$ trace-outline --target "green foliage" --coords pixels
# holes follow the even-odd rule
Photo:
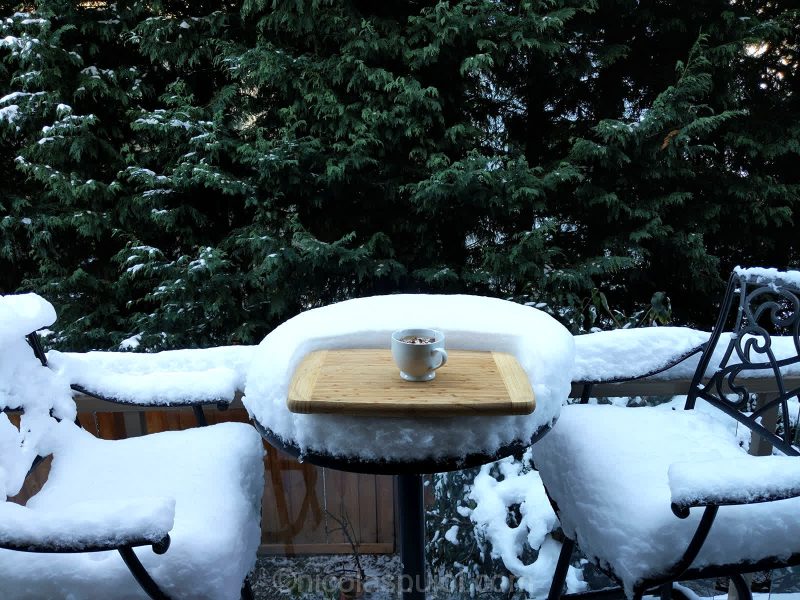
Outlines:
[[[800,127],[797,10],[780,4],[705,0],[686,6],[629,2],[526,1],[390,2],[300,0],[294,3],[127,1],[113,4],[43,1],[21,8],[5,2],[0,31],[0,79],[9,93],[0,99],[0,250],[2,291],[37,290],[57,304],[60,329],[50,342],[67,349],[114,348],[124,339],[141,334],[143,350],[256,342],[276,324],[302,310],[353,296],[398,292],[463,292],[503,297],[544,307],[576,331],[663,320],[671,309],[647,301],[662,292],[675,300],[674,319],[707,327],[726,273],[735,263],[790,267],[798,261],[793,216],[798,198]]]

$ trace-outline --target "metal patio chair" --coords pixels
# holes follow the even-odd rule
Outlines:
[[[226,423],[182,431],[157,433],[124,440],[100,440],[63,418],[71,401],[69,383],[44,366],[47,361],[35,336],[27,337],[36,359],[22,339],[3,334],[0,343],[4,356],[16,355],[14,369],[2,369],[3,385],[0,389],[0,446],[24,448],[19,458],[53,454],[53,459],[46,484],[23,506],[6,501],[0,504],[0,595],[4,598],[210,598],[253,597],[245,578],[253,565],[260,538],[260,504],[263,487],[263,447],[260,436],[249,424]],[[19,480],[6,477],[0,460],[0,486],[10,496]],[[3,325],[15,319],[14,305],[0,303]],[[16,434],[5,412],[21,414],[21,430]],[[51,390],[58,403],[41,401],[39,389]],[[33,396],[25,391],[34,382],[38,390]],[[41,298],[33,297],[42,306],[53,308]]]
[[[753,598],[743,574],[800,564],[800,449],[797,444],[800,383],[800,272],[780,272],[773,269],[736,269],[731,275],[714,330],[701,355],[682,411],[670,404],[659,407],[629,408],[604,405],[575,404],[565,407],[552,431],[533,447],[534,460],[566,534],[548,598],[640,598],[646,593],[683,597],[674,582],[721,576],[729,577],[739,599]],[[564,595],[564,584],[575,544],[601,569],[619,583],[619,588]],[[761,387],[753,386],[754,378],[762,379]],[[771,385],[763,386],[763,378],[770,377]]]

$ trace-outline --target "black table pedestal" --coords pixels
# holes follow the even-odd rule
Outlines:
[[[335,456],[308,451],[304,452],[294,444],[285,440],[254,419],[254,426],[272,446],[302,460],[318,466],[347,472],[392,475],[396,476],[398,516],[400,531],[400,552],[403,565],[401,581],[402,600],[425,600],[427,587],[425,575],[425,514],[423,496],[422,474],[452,471],[479,466],[512,455],[521,457],[526,449],[549,431],[552,423],[543,426],[531,436],[531,440],[517,440],[500,447],[494,453],[476,453],[461,457],[416,460],[407,462],[382,460],[367,460],[356,457]]]
[[[403,600],[425,600],[426,585],[425,570],[425,518],[422,476],[414,474],[396,475],[397,485],[397,496],[400,536],[400,550],[402,565],[402,576],[400,581]]]

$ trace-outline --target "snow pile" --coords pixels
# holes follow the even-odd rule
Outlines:
[[[19,115],[19,106],[15,104],[11,104],[11,105],[0,107],[0,122],[4,121],[12,125],[18,119]]]
[[[575,336],[576,358],[572,377],[574,382],[617,382],[645,377],[658,380],[682,379],[691,380],[697,368],[703,344],[709,340],[710,333],[683,327],[650,327],[638,329],[621,329]],[[764,340],[752,335],[744,335],[738,345],[747,361],[766,364],[769,360],[767,353],[758,351],[763,345],[750,343],[749,339],[759,343]],[[771,336],[771,349],[778,361],[795,358],[797,353],[792,336]],[[712,376],[721,362],[731,340],[731,333],[722,333],[706,370],[706,377]],[[771,377],[770,366],[757,370],[747,370],[740,373],[739,377]],[[800,376],[800,363],[781,365],[781,373],[785,376]],[[728,364],[740,364],[739,355],[735,349]]]
[[[793,494],[800,494],[800,459],[796,457],[782,456],[754,456],[746,455],[735,459],[723,460],[714,459],[687,463],[677,463],[670,466],[668,475],[673,502],[680,505],[751,502],[770,497],[789,496]]]
[[[734,461],[738,467],[747,458],[732,420],[712,416],[701,410],[684,411],[665,408],[626,408],[592,405],[572,405],[564,408],[557,426],[533,447],[533,455],[542,479],[559,508],[562,525],[566,534],[577,541],[583,552],[591,559],[608,564],[622,580],[629,595],[640,580],[662,572],[679,560],[697,526],[702,510],[692,510],[689,519],[678,519],[671,511],[672,492],[669,475],[670,466],[677,462],[697,464],[710,460],[715,467],[722,461]],[[716,522],[694,565],[699,566],[749,561],[800,552],[800,522],[796,517],[800,507],[800,498],[776,502],[721,507]],[[708,496],[723,495],[742,481],[742,475],[735,476],[730,483],[704,470],[708,477],[700,492]],[[682,483],[703,478],[700,473],[689,474],[683,467],[677,467],[675,483],[678,492],[685,496],[693,494]]]
[[[247,377],[244,402],[252,416],[264,426],[288,442],[296,444],[301,450],[370,460],[385,459],[392,461],[457,458],[476,452],[491,453],[514,441],[530,439],[535,432],[553,423],[569,393],[574,351],[573,338],[566,329],[546,314],[536,309],[497,299],[456,295],[393,295],[356,299],[305,312],[279,326],[259,345]],[[290,413],[286,404],[289,383],[293,373],[304,356],[316,350],[339,348],[389,348],[392,331],[410,327],[429,327],[445,331],[448,349],[489,350],[514,354],[528,375],[536,398],[536,410],[527,416],[436,418],[374,418]]]
[[[20,294],[14,295],[0,296],[0,344],[4,345],[11,341],[21,338],[34,331],[54,323],[56,319],[56,314],[52,305],[48,302],[35,294]]]
[[[478,537],[491,543],[491,556],[502,560],[505,566],[515,577],[515,588],[526,592],[531,598],[545,597],[550,586],[561,546],[550,534],[558,526],[558,520],[549,503],[537,471],[522,466],[530,464],[530,449],[521,462],[508,458],[482,467],[473,484],[469,496],[477,505],[468,513],[475,526]],[[585,584],[579,577],[579,572],[570,565],[567,581],[568,591],[572,593],[585,590]],[[522,559],[525,544],[538,552],[536,559],[527,565]],[[520,522],[509,525],[508,520],[509,510],[515,505],[519,506]],[[492,475],[493,468],[499,470],[500,481]]]
[[[0,493],[4,497],[18,494],[29,468],[39,451],[43,438],[55,421],[51,416],[71,420],[75,418],[76,412],[68,385],[64,379],[43,367],[25,340],[25,335],[55,322],[55,312],[52,305],[33,293],[13,296],[0,296],[0,409],[26,409],[21,418],[21,427],[18,431],[5,413],[0,413]]]
[[[35,543],[73,551],[77,549],[101,546],[118,546],[134,541],[148,540],[152,543],[162,539],[173,527],[175,500],[167,498],[149,498],[135,497],[131,499],[125,498],[113,504],[106,502],[80,502],[67,506],[57,506],[55,511],[33,510],[29,507],[7,502],[0,504],[0,543],[21,547]]]
[[[47,356],[50,367],[69,379],[70,383],[79,385],[93,393],[118,402],[145,405],[171,405],[220,401],[230,402],[234,398],[236,391],[244,388],[245,376],[254,353],[254,346],[228,346],[205,349],[173,350],[155,353],[109,352],[65,353],[50,351]]]
[[[636,329],[620,329],[575,336],[576,359],[572,377],[573,381],[607,382],[629,380],[649,375],[681,360],[699,349],[709,338],[710,333],[683,327],[649,327]],[[664,378],[690,378],[696,369],[699,353],[690,359],[660,375]]]
[[[733,270],[736,274],[746,281],[754,283],[758,285],[781,284],[800,289],[800,271],[781,271],[775,268],[767,268],[757,267],[743,268],[738,266]]]

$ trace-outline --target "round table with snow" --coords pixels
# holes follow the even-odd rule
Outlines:
[[[461,295],[416,295],[378,296],[351,300],[304,312],[277,327],[259,345],[248,373],[243,401],[263,436],[274,446],[312,464],[344,471],[398,475],[397,489],[404,582],[421,582],[403,596],[408,599],[424,598],[424,515],[421,474],[460,469],[483,464],[522,451],[552,427],[569,392],[575,348],[571,334],[552,317],[534,308],[498,299]],[[302,359],[312,351],[353,348],[388,348],[392,331],[410,327],[434,328],[445,332],[447,349],[505,352],[513,355],[528,376],[537,403],[534,412],[528,415],[435,417],[374,417],[291,413],[286,404],[291,377]]]

